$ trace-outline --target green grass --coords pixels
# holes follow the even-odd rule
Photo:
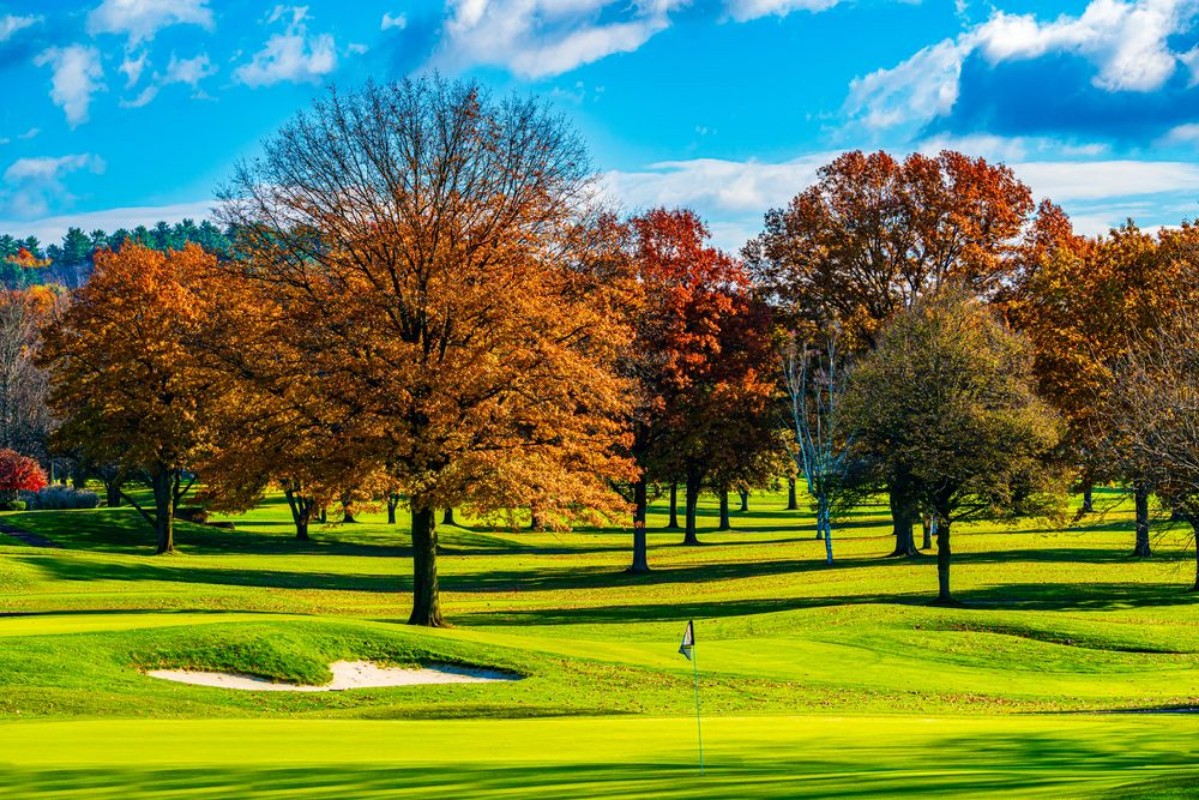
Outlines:
[[[624,797],[1031,796],[1187,797],[1198,774],[1199,715],[1154,712],[1199,705],[1199,596],[1186,591],[1195,577],[1188,533],[1160,525],[1153,560],[1132,560],[1131,503],[1110,491],[1099,498],[1104,512],[1071,527],[974,525],[955,528],[954,586],[963,608],[930,608],[936,582],[934,559],[884,559],[892,544],[884,506],[861,507],[837,529],[837,564],[826,567],[809,512],[785,512],[780,495],[755,496],[729,533],[715,533],[715,502],[703,506],[701,548],[680,547],[680,532],[651,532],[651,576],[627,576],[628,534],[600,529],[561,534],[495,530],[481,524],[442,528],[441,585],[451,631],[407,628],[410,558],[408,530],[368,514],[362,524],[319,527],[308,544],[294,541],[285,504],[274,498],[227,530],[180,524],[178,556],[152,556],[151,535],[131,509],[7,514],[3,520],[64,545],[40,550],[0,534],[0,785],[8,797],[429,796],[434,788],[453,797]],[[523,676],[522,681],[314,693],[250,693],[170,683],[143,675],[157,666],[223,669],[306,683],[328,680],[327,663],[346,657],[400,664],[454,663],[497,667]],[[675,652],[685,619],[696,619],[710,774],[696,777],[691,665]],[[650,527],[666,523],[657,506]]]

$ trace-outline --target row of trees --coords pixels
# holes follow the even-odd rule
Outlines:
[[[99,251],[120,248],[127,240],[160,251],[180,249],[189,243],[194,243],[211,252],[229,255],[233,233],[218,227],[206,219],[197,224],[189,218],[172,225],[162,220],[151,227],[140,225],[131,230],[122,228],[109,233],[99,228],[88,233],[77,227],[69,228],[61,242],[43,247],[37,237],[18,238],[8,234],[0,234],[0,287],[10,290],[18,290],[37,285],[56,284],[74,287],[81,285],[93,270],[93,254]]]
[[[286,493],[300,538],[319,509],[374,498],[410,509],[414,560],[414,624],[439,625],[436,512],[456,508],[514,519],[513,509],[529,509],[535,524],[556,528],[633,511],[633,573],[648,570],[645,509],[654,492],[684,489],[685,543],[695,543],[695,501],[706,486],[722,496],[803,470],[830,560],[835,515],[867,493],[888,492],[900,558],[915,553],[914,525],[937,537],[942,601],[949,601],[950,533],[959,520],[1052,512],[1067,476],[1134,482],[1146,492],[1178,482],[1135,470],[1128,435],[1104,400],[1141,332],[1187,308],[1146,287],[1177,286],[1189,264],[1191,228],[1150,238],[1130,227],[1094,241],[1077,237],[1055,205],[1038,205],[1009,169],[948,151],[936,157],[849,153],[822,169],[818,182],[766,218],[765,230],[736,258],[711,246],[702,221],[690,211],[657,209],[624,219],[599,204],[585,150],[566,125],[535,100],[492,100],[477,87],[433,78],[330,95],[267,141],[261,159],[241,165],[222,197],[224,222],[236,235],[234,247],[215,253],[193,244],[161,253],[133,242],[96,252],[94,274],[46,328],[37,363],[49,373],[57,445],[115,486],[139,478],[153,489],[154,505],[134,503],[157,531],[159,552],[171,551],[174,511],[198,475],[212,509],[249,509],[272,484]],[[1116,318],[1122,303],[1158,309],[1141,319]]]

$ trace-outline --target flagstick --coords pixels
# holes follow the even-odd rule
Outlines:
[[[695,692],[697,719],[697,733],[699,749],[699,764],[701,777],[705,772],[704,768],[703,745],[701,720],[697,652],[697,647],[693,644],[691,649],[693,668],[695,679]]]

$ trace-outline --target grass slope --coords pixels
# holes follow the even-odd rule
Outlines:
[[[837,530],[837,565],[827,567],[808,512],[785,512],[780,495],[755,496],[730,533],[703,532],[704,547],[681,548],[677,531],[651,534],[651,576],[626,576],[629,536],[616,530],[552,534],[492,530],[483,524],[442,528],[441,582],[452,631],[421,631],[405,627],[410,576],[408,532],[368,514],[363,524],[324,527],[307,544],[292,540],[286,506],[273,499],[226,531],[181,524],[179,556],[152,557],[149,533],[129,509],[5,514],[4,521],[64,545],[48,551],[0,534],[0,784],[11,797],[428,796],[433,786],[454,797],[729,797],[768,797],[910,795],[1186,796],[1193,779],[1199,717],[1177,714],[1065,713],[1161,710],[1199,705],[1199,597],[1186,592],[1194,572],[1185,531],[1161,528],[1155,559],[1131,560],[1130,503],[1113,491],[1099,499],[1104,512],[1072,527],[975,525],[956,530],[954,581],[963,609],[929,608],[936,578],[933,560],[892,561],[884,507],[862,507]],[[516,683],[427,686],[312,694],[248,693],[169,683],[141,674],[153,666],[225,669],[302,682],[327,681],[330,660],[364,657],[395,664],[456,663],[499,667],[526,676]],[[695,777],[691,666],[675,652],[684,619],[696,618],[710,770],[702,782]],[[714,528],[715,503],[708,503],[701,522]],[[659,507],[649,525],[666,523]]]

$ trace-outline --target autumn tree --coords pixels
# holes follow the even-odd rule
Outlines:
[[[709,234],[701,219],[691,210],[657,208],[632,218],[624,228],[624,255],[635,279],[637,304],[631,313],[635,335],[621,357],[621,371],[635,386],[635,404],[628,422],[633,435],[630,452],[641,472],[628,491],[633,508],[633,560],[629,572],[648,572],[645,520],[650,486],[657,482],[670,483],[672,500],[679,480],[687,485],[689,520],[685,542],[695,543],[694,509],[704,478],[712,467],[713,453],[720,449],[720,433],[711,429],[734,388],[729,381],[742,368],[743,358],[732,352],[722,368],[723,346],[737,334],[752,337],[746,330],[738,334],[730,318],[744,312],[746,318],[761,319],[761,308],[752,308],[745,291],[746,277],[735,260],[708,243]],[[718,383],[726,384],[714,395],[713,390]]]
[[[221,400],[221,375],[200,364],[192,346],[203,334],[206,310],[204,280],[213,270],[216,259],[194,245],[163,254],[132,243],[118,252],[104,251],[96,255],[96,269],[88,283],[74,292],[71,304],[45,328],[39,364],[50,372],[49,404],[61,423],[52,441],[92,464],[114,464],[122,475],[142,480],[153,489],[153,506],[145,506],[132,492],[122,494],[155,530],[158,554],[174,551],[173,526],[176,507],[194,481],[193,467],[206,444],[207,424],[213,405]]]
[[[1144,557],[1151,555],[1148,507],[1153,481],[1131,448],[1111,448],[1107,422],[1100,413],[1114,388],[1114,367],[1152,342],[1153,333],[1178,310],[1194,302],[1197,291],[1199,229],[1189,224],[1151,236],[1130,222],[1104,236],[1089,238],[1073,236],[1059,223],[1034,243],[1003,305],[1009,320],[1032,341],[1035,367],[1040,392],[1060,411],[1068,425],[1067,442],[1086,484],[1097,479],[1123,481],[1132,485],[1136,511],[1135,556]]]
[[[22,492],[36,492],[48,485],[47,477],[36,459],[26,456],[4,447],[0,452],[0,506],[6,506],[16,500]]]
[[[855,433],[854,448],[873,469],[876,481],[904,474],[916,511],[933,515],[937,521],[938,603],[952,603],[950,588],[951,534],[953,524],[977,518],[1008,518],[1051,511],[1057,473],[1048,460],[1059,439],[1059,417],[1036,394],[1027,342],[1009,332],[979,302],[953,293],[920,301],[895,319],[883,332],[877,348],[862,359],[852,374],[845,401],[845,413]],[[867,473],[864,489],[873,486]]]
[[[630,463],[618,455],[628,387],[613,371],[615,353],[628,335],[621,315],[610,313],[608,286],[587,265],[585,254],[592,192],[588,159],[575,135],[539,102],[515,98],[493,100],[475,83],[451,83],[435,77],[384,85],[371,83],[351,94],[331,93],[266,141],[261,159],[240,165],[225,197],[224,218],[239,230],[242,258],[226,266],[297,320],[294,346],[306,356],[294,375],[308,384],[320,418],[336,428],[347,454],[388,472],[410,505],[414,563],[412,625],[444,625],[438,588],[436,510],[452,507],[478,512],[537,504],[550,525],[561,525],[580,514],[624,509],[608,480],[630,476]]]
[[[817,182],[796,196],[786,207],[768,211],[763,232],[745,247],[744,256],[756,288],[775,308],[781,323],[805,336],[836,325],[842,332],[842,344],[847,354],[872,350],[885,323],[921,298],[949,285],[959,285],[975,297],[992,298],[1005,283],[1014,268],[1014,256],[1035,213],[1031,193],[1008,168],[947,150],[934,157],[914,153],[901,161],[884,152],[867,154],[854,150],[820,169]],[[915,514],[903,475],[893,475],[888,484],[896,537],[895,555],[915,554],[912,530]]]
[[[1100,444],[1100,452],[1118,458],[1135,460],[1165,506],[1192,526],[1196,551],[1196,574],[1192,591],[1199,591],[1199,321],[1192,307],[1182,307],[1162,323],[1144,343],[1118,362],[1113,369],[1114,387],[1096,413],[1102,417],[1107,436]]]

